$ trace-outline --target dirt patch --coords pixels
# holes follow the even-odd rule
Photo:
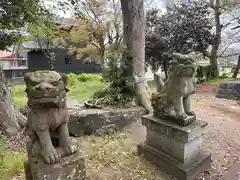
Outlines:
[[[211,93],[215,93],[217,89],[217,85],[202,85],[204,86],[197,87],[197,88],[196,92],[199,93],[207,93],[207,92]]]

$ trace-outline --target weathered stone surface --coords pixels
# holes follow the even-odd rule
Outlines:
[[[24,80],[26,84],[26,91],[28,99],[28,106],[26,130],[28,137],[29,135],[30,140],[28,144],[30,148],[29,152],[33,152],[33,156],[42,156],[46,164],[53,164],[59,162],[64,156],[71,155],[77,151],[77,149],[72,143],[70,139],[67,123],[68,123],[69,115],[68,110],[66,106],[66,95],[68,91],[67,84],[67,75],[58,73],[55,71],[51,71],[46,70],[42,71],[37,71],[30,73],[25,73]],[[54,146],[53,139],[57,141]],[[60,149],[59,153],[56,148]]]
[[[211,162],[212,162],[211,158],[211,154],[203,152],[199,153],[191,163],[186,164],[180,163],[163,152],[155,149],[148,145],[144,144],[140,145],[138,145],[138,153],[139,155],[143,155],[146,159],[158,167],[165,172],[174,176],[179,180],[194,180],[196,176],[203,172],[211,167]]]
[[[144,113],[145,115],[145,111],[144,108],[138,107],[137,108],[121,109],[89,109],[73,110],[69,110],[70,114],[70,118],[68,124],[68,128],[71,135],[78,136],[76,137],[81,136],[85,134],[96,134],[96,133],[100,135],[106,134],[111,129],[121,129],[135,121],[139,120]]]
[[[25,108],[21,108],[19,109],[20,111],[23,115],[27,116],[28,112],[28,108],[26,106]]]
[[[203,135],[203,131],[208,123],[201,121],[196,121],[195,123],[185,127],[180,126],[170,121],[163,120],[157,119],[152,116],[147,115],[142,117],[143,123],[147,128],[146,143],[147,144],[155,148],[168,154],[177,160],[182,163],[186,163],[190,161],[195,158],[195,156],[199,154],[200,150],[201,140],[201,136]]]
[[[219,88],[218,86],[216,97],[219,98],[229,99],[236,100],[240,100],[240,80],[231,80],[229,81],[225,81],[219,85]]]
[[[187,126],[196,120],[195,114],[192,110],[190,96],[196,92],[196,88],[195,75],[197,71],[197,67],[196,59],[190,54],[185,54],[185,55],[177,53],[173,53],[174,60],[170,63],[168,70],[169,74],[167,81],[164,83],[160,76],[155,72],[154,78],[156,82],[157,92],[153,94],[151,99],[153,110],[153,116],[160,118],[165,117],[167,118],[172,117],[175,123],[182,126]]]
[[[180,126],[176,124],[170,120],[161,119],[153,117],[150,113],[149,115],[142,116],[142,125],[146,126],[148,130],[157,132],[160,135],[165,135],[171,138],[184,143],[187,143],[193,140],[194,139],[202,136],[206,127],[208,123],[204,121],[199,120],[192,124],[188,126],[184,127]]]
[[[142,123],[147,129],[146,135],[146,139],[144,144],[138,146],[139,153],[145,155],[146,158],[151,161],[156,165],[160,167],[165,171],[170,174],[175,176],[181,180],[193,180],[195,176],[210,167],[211,155],[204,153],[200,148],[201,142],[201,138],[208,123],[198,120],[190,125],[185,127],[178,125],[172,121],[163,119],[156,118],[151,115],[147,115],[142,117]]]
[[[81,154],[78,150],[77,152],[70,156],[65,156],[67,157],[62,158],[60,162],[53,164],[46,164],[40,156],[36,157],[32,156],[31,152],[28,152],[28,162],[25,162],[24,165],[25,170],[26,180],[74,180],[84,180],[86,177],[86,172],[85,167],[84,160],[81,156]]]

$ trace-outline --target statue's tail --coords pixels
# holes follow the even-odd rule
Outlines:
[[[154,80],[156,84],[157,90],[157,92],[160,92],[158,93],[162,92],[163,88],[164,88],[164,84],[163,80],[162,80],[160,75],[159,74],[155,72],[154,75]]]

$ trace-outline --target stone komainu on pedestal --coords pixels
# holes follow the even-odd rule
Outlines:
[[[196,90],[195,76],[197,69],[197,64],[191,56],[183,55],[176,53],[172,55],[176,59],[171,62],[168,71],[168,78],[165,84],[159,75],[155,73],[154,77],[156,82],[157,88],[157,93],[154,93],[152,97],[152,105],[154,109],[154,117],[164,118],[164,117],[172,119],[177,123],[182,126],[186,126],[196,120],[195,113],[192,111],[190,101],[190,95],[194,94]],[[174,109],[175,114],[172,113]]]
[[[165,84],[156,73],[155,75],[155,79],[157,86],[157,93],[152,95],[152,105],[154,109],[153,115],[142,116],[142,123],[147,129],[146,142],[143,144],[138,145],[138,150],[139,154],[143,154],[146,158],[166,172],[174,176],[180,180],[194,180],[197,175],[210,167],[211,163],[211,156],[209,153],[205,152],[200,149],[202,135],[207,123],[196,119],[195,113],[191,109],[190,96],[195,93],[196,88],[195,77],[197,66],[193,58],[189,55],[182,55],[176,53],[172,55],[175,59],[171,64],[169,68],[169,77]]]
[[[28,105],[29,111],[28,111],[26,131],[30,139],[27,144],[28,161],[25,165],[26,176],[33,180],[46,179],[44,180],[70,179],[67,177],[71,176],[71,179],[84,179],[85,175],[84,162],[80,157],[76,155],[77,149],[72,143],[69,134],[67,125],[69,117],[68,111],[66,106],[67,80],[67,76],[64,74],[60,74],[54,71],[34,71],[36,72],[26,74],[24,78],[26,85],[26,91],[28,99]]]

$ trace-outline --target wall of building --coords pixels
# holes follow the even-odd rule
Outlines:
[[[100,65],[96,64],[87,64],[85,63],[81,60],[77,60],[75,56],[70,56],[68,55],[66,50],[62,49],[54,49],[56,60],[54,60],[54,69],[59,72],[66,73],[70,73],[70,72],[78,74],[85,73],[100,73],[101,71]],[[49,65],[47,57],[46,57],[42,51],[29,51],[28,54],[28,71],[33,71],[38,70],[49,69]]]

